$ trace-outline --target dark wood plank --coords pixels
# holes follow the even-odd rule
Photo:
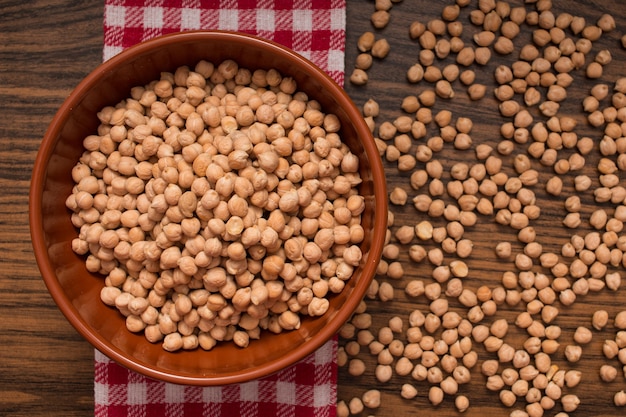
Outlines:
[[[103,6],[100,2],[46,1],[3,1],[0,7],[0,91],[5,115],[0,128],[0,250],[3,255],[0,264],[0,374],[0,415],[83,416],[93,413],[93,350],[66,321],[50,297],[40,277],[32,252],[28,227],[28,191],[31,169],[41,139],[49,122],[64,99],[80,80],[101,62],[102,56],[102,24]]]

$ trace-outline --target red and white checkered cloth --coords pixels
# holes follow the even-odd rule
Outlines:
[[[228,417],[232,416],[253,417],[269,416],[276,417],[334,417],[336,413],[336,401],[337,365],[336,360],[337,344],[335,338],[303,360],[292,366],[267,377],[245,383],[214,387],[204,387],[177,385],[154,380],[124,368],[96,350],[95,383],[95,417],[143,416],[148,417]]]
[[[96,350],[94,392],[96,417],[194,417],[198,416],[217,417],[237,416],[254,417],[274,416],[287,417],[332,417],[336,416],[337,382],[337,339],[334,338],[299,363],[268,377],[245,383],[219,387],[182,386],[154,380],[128,370]],[[104,17],[104,40],[103,59],[107,60],[124,49],[139,42],[162,34],[197,29],[211,29],[230,30],[252,34],[281,43],[309,59],[326,72],[341,86],[344,81],[345,22],[345,0],[105,0]]]
[[[127,47],[144,40],[167,33],[198,29],[215,29],[237,31],[251,34],[272,40],[290,48],[313,62],[331,76],[339,85],[343,85],[344,76],[345,26],[345,0],[106,0],[104,14],[104,56],[105,61]]]

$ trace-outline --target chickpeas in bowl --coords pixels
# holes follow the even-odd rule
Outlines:
[[[386,195],[382,165],[368,127],[344,91],[309,61],[280,46],[246,35],[223,32],[192,32],[164,36],[129,49],[101,66],[77,87],[49,126],[33,174],[31,216],[33,243],[38,263],[51,294],[70,322],[102,352],[132,369],[167,381],[206,385],[237,382],[269,374],[302,358],[334,335],[360,302],[376,269],[386,232]],[[232,48],[213,47],[227,42]]]

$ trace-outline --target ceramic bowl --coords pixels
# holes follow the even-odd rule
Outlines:
[[[362,299],[375,273],[382,250],[386,230],[387,198],[383,169],[373,138],[359,111],[341,87],[307,59],[275,43],[240,33],[195,31],[167,35],[147,41],[127,49],[99,66],[77,85],[53,118],[42,141],[34,166],[30,191],[30,224],[34,253],[43,279],[52,297],[64,315],[80,334],[98,350],[123,366],[152,378],[173,383],[205,386],[238,383],[270,375],[303,359],[332,338],[349,318]],[[162,71],[173,71],[181,65],[193,66],[202,59],[214,62],[233,59],[242,67],[250,69],[277,69],[285,76],[294,77],[299,89],[320,102],[324,111],[338,115],[342,125],[341,138],[360,159],[361,195],[365,196],[366,207],[362,217],[362,225],[366,232],[361,248],[363,252],[362,261],[341,293],[331,296],[329,311],[320,317],[304,317],[299,329],[276,334],[265,331],[247,347],[240,348],[229,342],[219,343],[213,350],[165,351],[161,345],[148,342],[144,336],[127,331],[124,317],[114,308],[107,306],[99,299],[104,277],[88,272],[85,265],[85,258],[74,253],[70,244],[78,232],[71,222],[65,202],[74,184],[70,173],[83,151],[82,139],[96,132],[99,121],[96,115],[104,106],[113,105],[130,96],[130,89],[158,79]]]

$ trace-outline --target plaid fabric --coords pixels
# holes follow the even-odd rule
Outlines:
[[[127,47],[144,40],[167,33],[198,29],[215,29],[237,31],[251,34],[275,41],[288,47],[309,59],[331,76],[339,85],[343,85],[344,76],[345,26],[345,0],[106,0],[104,12],[104,43],[103,58],[107,60]]]
[[[337,339],[334,338],[306,358],[289,368],[267,377],[246,383],[220,387],[183,386],[156,381],[126,369],[99,352],[95,351],[95,371],[94,392],[96,417],[124,417],[128,416],[167,417],[207,416],[214,417],[238,416],[255,417],[267,416],[296,417],[332,417],[336,416],[337,382]],[[124,49],[141,41],[167,33],[197,29],[215,29],[245,32],[281,43],[309,59],[326,72],[341,86],[344,81],[345,22],[345,0],[105,0],[104,17],[104,40],[103,59],[107,60]]]
[[[336,359],[337,344],[335,339],[328,342],[315,352],[295,365],[270,376],[245,383],[219,387],[202,387],[177,385],[157,381],[127,370],[97,351],[95,357],[96,361],[94,386],[95,390],[95,417],[145,416],[150,417],[215,417],[238,416],[254,417],[263,416],[298,417],[335,417],[336,385],[337,378]]]

